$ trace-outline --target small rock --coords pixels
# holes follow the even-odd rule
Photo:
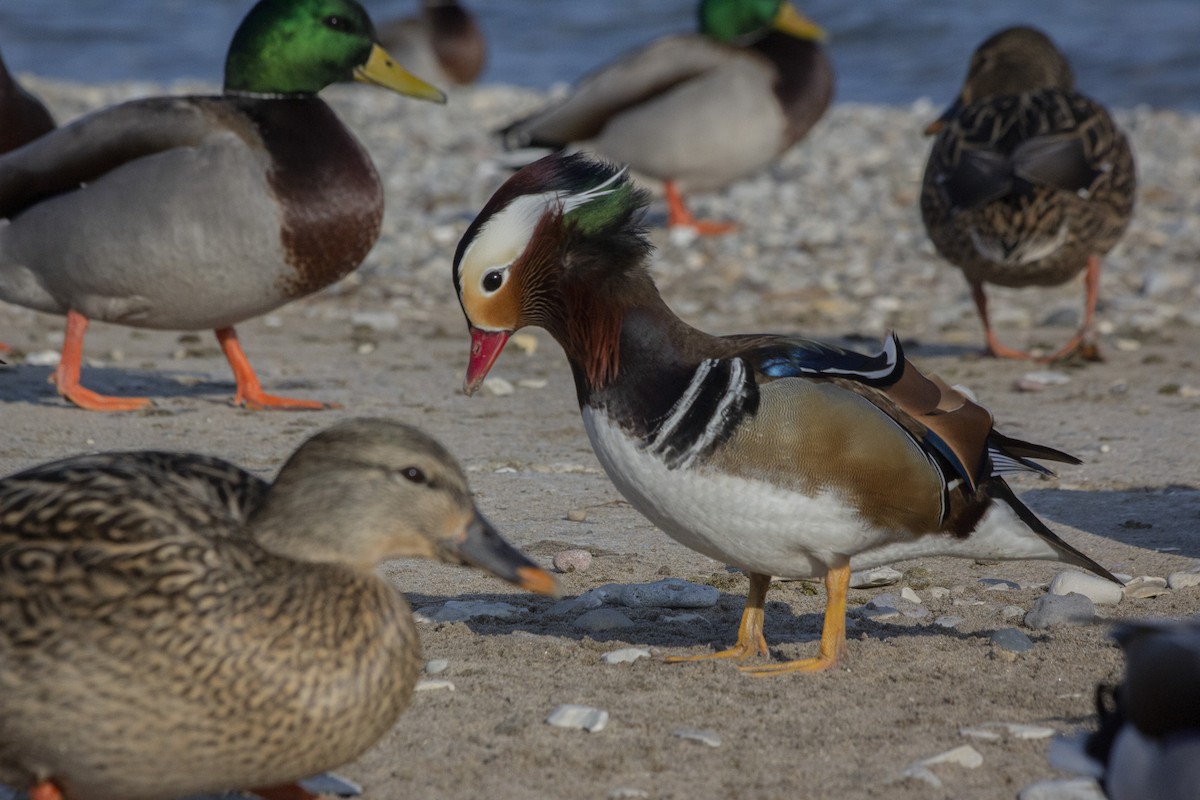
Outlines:
[[[901,615],[898,609],[892,607],[884,606],[877,607],[871,606],[866,606],[859,610],[858,614],[861,618],[876,621],[886,621],[900,618]]]
[[[1168,576],[1167,581],[1169,588],[1176,590],[1192,588],[1200,585],[1200,573],[1194,572],[1175,572]]]
[[[501,619],[508,619],[522,610],[517,607],[504,602],[472,601],[466,601],[451,600],[434,610],[422,609],[423,615],[429,620],[435,622],[450,622],[463,621],[479,617],[493,617]]]
[[[1016,628],[1004,628],[994,631],[989,638],[993,645],[1005,651],[1013,653],[1020,653],[1030,651],[1034,646],[1033,640]]]
[[[1039,781],[1024,788],[1017,795],[1018,800],[1106,800],[1106,796],[1094,778],[1074,778],[1067,779]]]
[[[601,655],[601,660],[607,664],[613,664],[632,663],[642,658],[646,658],[650,657],[650,652],[646,649],[634,647],[627,647],[607,652]]]
[[[1165,578],[1150,576],[1139,576],[1126,583],[1124,590],[1125,598],[1142,599],[1152,598],[1169,592],[1168,583]]]
[[[996,731],[981,727],[966,727],[959,730],[960,735],[985,741],[1000,741],[1003,735]]]
[[[566,516],[568,521],[577,522],[582,522],[586,521],[588,514],[587,509],[569,509]]]
[[[428,691],[445,690],[454,691],[455,687],[454,683],[445,679],[419,679],[415,686],[415,691]]]
[[[963,728],[959,731],[961,735],[987,740],[996,740],[1005,735],[1016,739],[1029,740],[1037,740],[1053,737],[1056,733],[1055,729],[1044,726],[1018,723],[990,722],[979,726]]]
[[[919,595],[912,589],[906,586],[902,589],[900,594],[901,598],[915,604],[921,604],[922,601]]]
[[[492,395],[498,397],[512,395],[515,391],[514,385],[509,381],[503,378],[497,377],[490,377],[485,379],[482,387]]]
[[[336,773],[328,772],[297,782],[300,786],[314,795],[335,795],[341,797],[353,797],[363,794],[362,786]]]
[[[903,573],[891,567],[881,567],[873,569],[852,572],[851,576],[850,587],[856,589],[875,588],[895,584],[903,577]]]
[[[368,328],[374,331],[389,331],[396,330],[399,326],[399,318],[395,313],[388,311],[360,311],[352,314],[351,319],[351,324],[356,327],[360,326]]]
[[[47,350],[28,353],[25,355],[24,362],[29,365],[38,366],[57,366],[60,359],[60,355],[59,351]]]
[[[945,628],[955,628],[964,621],[964,617],[953,615],[941,615],[934,619],[933,624]]]
[[[552,559],[553,567],[560,572],[566,573],[571,572],[582,572],[587,570],[592,562],[592,556],[589,551],[582,549],[571,549],[557,552]]]
[[[1072,570],[1066,570],[1055,575],[1049,586],[1049,592],[1054,595],[1064,595],[1075,593],[1083,595],[1097,605],[1117,605],[1124,596],[1123,587],[1104,578]]]
[[[577,704],[563,704],[554,709],[546,719],[546,723],[555,727],[584,730],[590,733],[600,732],[606,727],[609,717],[608,711]]]
[[[671,735],[684,739],[700,742],[714,748],[720,747],[722,741],[720,736],[714,731],[704,729],[684,728],[673,730]]]
[[[1021,588],[1019,583],[1009,580],[994,578],[983,578],[978,581],[981,586],[983,586],[985,591],[1006,591],[1017,590]]]
[[[597,632],[629,628],[634,626],[634,622],[621,610],[612,608],[599,608],[587,612],[578,617],[572,624],[575,628],[586,631]]]
[[[977,768],[983,764],[983,756],[970,745],[962,745],[950,750],[925,759],[920,764],[928,766],[945,763],[954,764],[968,768]]]
[[[449,662],[445,659],[431,659],[425,662],[423,672],[428,675],[436,675],[442,673],[448,668]]]
[[[536,390],[544,389],[549,384],[547,379],[528,379],[521,379],[517,381],[517,386],[524,388]]]
[[[633,584],[625,586],[620,595],[621,603],[629,607],[679,608],[708,608],[716,605],[720,596],[719,590],[714,587],[696,584],[677,578],[669,578],[664,580],[646,584]]]
[[[1082,594],[1073,592],[1064,595],[1048,594],[1039,597],[1031,610],[1025,615],[1024,623],[1027,627],[1037,630],[1042,630],[1060,625],[1067,626],[1090,625],[1095,621],[1095,607],[1091,599]]]
[[[1002,608],[1000,612],[1001,617],[1007,621],[1023,619],[1026,612],[1021,606],[1013,605],[1007,605]]]
[[[1070,382],[1070,377],[1064,373],[1053,371],[1037,371],[1026,373],[1015,380],[1014,385],[1017,390],[1027,392],[1038,392],[1055,385],[1062,385]]]
[[[929,594],[932,599],[939,600],[944,599],[950,595],[950,591],[948,588],[939,586],[932,586],[927,589]]]
[[[903,594],[884,593],[877,596],[867,603],[863,616],[877,620],[883,618],[870,612],[884,609],[893,610],[906,617],[920,619],[929,615],[929,610],[920,604],[919,598],[914,602],[904,597]]]

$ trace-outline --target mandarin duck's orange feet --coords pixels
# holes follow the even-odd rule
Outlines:
[[[686,227],[694,229],[699,235],[711,236],[729,233],[737,229],[737,224],[729,222],[719,222],[707,220],[697,220],[687,208],[678,189],[672,181],[666,181],[664,185],[668,207],[668,227]]]
[[[851,571],[848,562],[830,569],[825,578],[827,599],[819,653],[816,657],[771,664],[739,667],[742,672],[753,677],[766,677],[797,672],[817,672],[833,668],[845,651],[845,628],[846,600]]]
[[[757,655],[768,655],[768,648],[763,632],[763,627],[765,616],[764,607],[766,592],[770,582],[770,576],[750,572],[750,587],[742,619],[739,627],[737,640],[733,647],[712,653],[690,656],[669,656],[664,660],[669,663],[681,663],[715,659],[733,659],[742,660]]]
[[[64,800],[63,794],[57,785],[50,781],[43,781],[29,788],[29,800]]]
[[[63,348],[59,363],[49,380],[56,385],[58,393],[82,409],[113,412],[135,411],[147,408],[152,404],[148,398],[114,397],[99,394],[80,386],[80,380],[83,340],[88,324],[88,319],[78,312],[72,310],[67,313],[66,329]]]
[[[276,786],[252,789],[251,793],[265,800],[316,800],[317,796],[311,793],[298,784],[287,784]]]
[[[214,331],[234,374],[237,387],[234,404],[253,410],[322,410],[340,408],[340,405],[316,401],[281,397],[265,393],[262,389],[258,379],[241,347],[234,329],[230,327]]]

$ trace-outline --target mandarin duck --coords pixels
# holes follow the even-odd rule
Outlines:
[[[482,31],[474,15],[455,0],[423,0],[419,16],[388,21],[380,24],[377,31],[379,43],[410,70],[440,85],[465,85],[474,83],[482,72],[486,63],[486,42]]]
[[[990,325],[984,283],[1013,287],[1060,285],[1085,271],[1086,303],[1081,329],[1046,361],[1064,358],[1079,352],[1085,359],[1099,360],[1095,321],[1101,258],[1116,244],[1131,221],[1137,183],[1132,153],[1126,138],[1103,106],[1075,90],[1073,73],[1065,57],[1044,33],[1029,27],[1013,27],[993,35],[976,49],[959,96],[925,132],[936,136],[927,162],[920,199],[921,214],[928,234],[940,255],[964,272],[984,329],[987,353],[996,357],[1029,358],[1029,353],[1002,345]]]
[[[355,79],[440,103],[445,95],[398,66],[373,40],[372,22],[355,0],[260,0],[245,17],[229,45],[223,95],[143,99],[101,110],[44,136],[0,160],[0,300],[67,317],[61,361],[52,376],[60,394],[84,409],[127,411],[147,407],[149,399],[105,397],[79,385],[82,342],[90,319],[144,328],[174,330],[214,329],[237,380],[236,402],[255,408],[323,408],[318,402],[277,397],[264,392],[239,343],[233,325],[332,284],[359,266],[379,235],[383,208],[383,188],[368,154],[316,92],[335,81]]]
[[[713,336],[686,324],[665,305],[646,267],[649,247],[640,221],[648,198],[621,170],[580,156],[549,155],[513,175],[494,195],[466,231],[455,253],[452,278],[473,339],[465,386],[468,395],[479,387],[513,332],[528,325],[543,327],[561,345],[571,366],[586,433],[607,475],[631,504],[676,541],[748,573],[751,588],[734,647],[698,658],[744,658],[768,652],[763,633],[764,600],[772,576],[825,579],[827,599],[818,657],[744,669],[756,675],[825,669],[834,665],[845,648],[845,605],[851,571],[911,558],[940,555],[995,559],[1046,559],[1074,564],[1115,580],[1108,571],[1055,534],[1021,503],[1001,476],[1012,471],[1050,472],[1031,459],[1080,463],[1066,453],[1004,436],[993,428],[991,413],[937,378],[924,376],[905,356],[895,335],[886,340],[881,354],[868,356],[802,337],[762,334]]]
[[[311,437],[292,455],[271,484],[225,461],[192,453],[130,452],[85,455],[42,465],[0,480],[0,684],[0,782],[33,787],[33,799],[163,800],[207,792],[255,788],[264,797],[301,797],[280,787],[356,758],[391,728],[410,699],[423,663],[415,622],[404,598],[374,570],[387,558],[423,558],[474,565],[535,592],[554,593],[555,580],[504,540],[475,507],[462,469],[441,445],[415,428],[388,420],[358,419],[341,422]]]
[[[702,0],[699,5],[699,33],[664,36],[586,75],[564,100],[511,124],[501,131],[506,148],[578,146],[602,157],[627,164],[638,173],[663,181],[671,226],[687,226],[708,234],[724,233],[735,226],[725,223],[696,220],[683,203],[682,192],[714,190],[763,169],[802,138],[823,115],[833,96],[833,69],[820,43],[825,33],[783,0]]]

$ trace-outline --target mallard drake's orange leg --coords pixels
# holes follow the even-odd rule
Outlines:
[[[971,286],[972,294],[984,331],[986,342],[985,355],[999,358],[1020,359],[1032,359],[1032,354],[1005,346],[997,338],[991,328],[987,310],[987,301],[982,282],[973,282]]]
[[[737,227],[736,223],[705,220],[697,220],[687,208],[678,189],[673,181],[667,180],[664,184],[664,189],[668,205],[668,227],[683,226],[693,228],[701,235],[720,235],[734,231]]]
[[[1084,319],[1080,329],[1066,345],[1050,356],[1039,359],[1039,361],[1050,362],[1067,358],[1077,353],[1086,361],[1104,361],[1099,351],[1094,320],[1096,307],[1098,300],[1100,257],[1092,254],[1089,258],[1085,274],[1086,303]]]
[[[297,784],[285,784],[283,785],[252,789],[251,793],[265,800],[316,800],[316,796]]]
[[[29,800],[64,800],[61,789],[51,781],[47,780],[38,783],[31,787],[29,791]]]
[[[717,652],[692,656],[668,656],[665,660],[670,663],[679,663],[715,659],[744,659],[756,655],[765,655],[769,652],[763,632],[765,596],[771,580],[770,576],[756,573],[748,573],[750,586],[742,618],[739,627],[737,640],[733,647]]]
[[[834,667],[845,651],[845,632],[846,602],[851,572],[848,561],[830,569],[825,578],[827,599],[823,627],[818,656],[781,663],[738,667],[743,672],[756,678],[796,672],[816,672]]]
[[[49,380],[56,385],[59,394],[81,408],[98,411],[135,411],[150,407],[151,401],[147,398],[105,396],[84,388],[80,384],[83,339],[88,325],[88,319],[77,311],[71,310],[67,314],[65,338],[59,363]]]
[[[215,333],[234,374],[237,387],[234,405],[241,405],[254,410],[280,409],[291,410],[320,410],[340,407],[335,404],[328,404],[317,401],[287,398],[271,395],[264,392],[255,373],[241,347],[233,327],[217,329]]]

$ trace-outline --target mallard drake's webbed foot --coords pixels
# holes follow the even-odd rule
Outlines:
[[[668,207],[668,227],[687,227],[692,229],[702,236],[722,235],[736,230],[738,226],[731,222],[720,222],[709,220],[697,220],[687,208],[678,189],[673,181],[666,181],[664,186]]]
[[[797,672],[817,672],[833,668],[845,651],[845,629],[846,597],[849,586],[851,570],[848,563],[830,569],[825,578],[827,598],[824,621],[818,656],[780,663],[738,667],[742,672],[753,677],[766,677]]]
[[[272,395],[263,391],[256,375],[239,343],[235,329],[231,327],[214,331],[234,374],[237,387],[234,404],[253,410],[322,410],[340,408],[340,405],[308,400],[289,398]]]
[[[757,655],[767,655],[768,648],[763,632],[765,595],[770,582],[770,576],[749,572],[750,587],[736,642],[733,647],[716,652],[692,656],[669,656],[664,660],[669,663],[680,663],[716,659],[734,659],[741,660]]]
[[[88,326],[88,319],[78,312],[72,310],[67,312],[67,320],[63,348],[58,366],[51,375],[50,381],[56,385],[58,393],[79,407],[87,410],[115,412],[135,411],[147,408],[152,404],[148,398],[126,397],[114,397],[98,394],[80,385],[83,337]]]

